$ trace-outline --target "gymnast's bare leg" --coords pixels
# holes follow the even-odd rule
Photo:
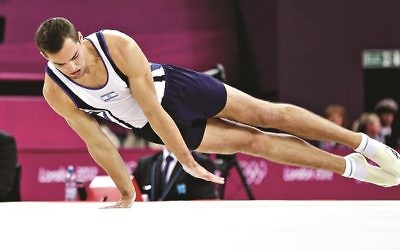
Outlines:
[[[208,120],[204,138],[197,150],[205,152],[228,153],[241,152],[265,158],[276,162],[294,165],[324,169],[349,177],[383,186],[392,186],[400,184],[400,161],[396,152],[390,148],[362,134],[351,131],[336,125],[325,119],[302,108],[288,104],[273,103],[257,99],[234,88],[226,85],[227,93],[227,103],[223,110],[214,118]],[[337,156],[314,147],[300,138],[334,141],[348,146],[361,153],[354,153],[345,157]],[[287,132],[292,135],[263,132],[253,127],[274,128]],[[381,168],[375,167],[366,162],[365,156],[376,162]]]

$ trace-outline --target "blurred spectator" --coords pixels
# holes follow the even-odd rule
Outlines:
[[[381,136],[381,125],[379,117],[374,113],[363,113],[353,124],[353,130],[359,132],[365,133],[366,134],[370,137],[381,142],[385,142],[383,136]]]
[[[346,110],[342,105],[334,104],[327,106],[325,110],[325,118],[333,122],[338,125],[343,127],[347,127],[348,124],[346,123],[348,122]]]
[[[374,108],[375,113],[379,116],[382,127],[381,131],[381,135],[384,139],[384,143],[391,147],[395,148],[399,146],[398,141],[398,131],[395,129],[394,124],[395,119],[397,111],[398,111],[398,104],[393,99],[387,98],[380,101],[375,105],[375,110]]]
[[[20,201],[20,168],[17,162],[17,150],[16,143],[14,137],[4,132],[0,131],[0,201]]]
[[[346,109],[341,105],[335,104],[331,104],[333,105],[328,105],[325,109],[325,115],[324,113],[325,118],[340,126],[345,127],[347,127],[348,123],[347,125],[348,120],[347,118]],[[326,141],[322,141],[324,142],[320,142],[319,148],[330,151],[333,150],[346,150],[349,148],[343,145],[335,142]]]
[[[174,155],[164,146],[163,150],[153,155],[140,159],[136,168],[133,174],[137,182],[142,194],[147,195],[149,201],[178,200],[218,199],[217,188],[215,184],[192,176],[184,171],[181,164],[177,161]],[[192,152],[193,156],[197,162],[209,171],[213,173],[215,170],[215,164],[206,156],[200,153]]]

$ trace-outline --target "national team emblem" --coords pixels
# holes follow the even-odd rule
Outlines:
[[[102,99],[104,99],[102,100],[106,102],[112,99],[113,98],[117,97],[119,95],[113,91],[111,92],[101,96]]]

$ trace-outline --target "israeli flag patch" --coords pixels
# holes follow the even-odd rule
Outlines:
[[[118,94],[116,92],[112,91],[112,92],[105,94],[101,96],[102,100],[106,102],[118,96]]]

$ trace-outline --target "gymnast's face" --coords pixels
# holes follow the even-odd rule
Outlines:
[[[81,39],[77,42],[73,41],[71,38],[67,38],[64,42],[62,49],[58,52],[53,54],[48,54],[47,59],[53,63],[59,70],[69,77],[73,79],[79,79],[84,75],[85,71],[85,63],[84,50],[82,44],[82,37],[80,34],[79,39]]]

